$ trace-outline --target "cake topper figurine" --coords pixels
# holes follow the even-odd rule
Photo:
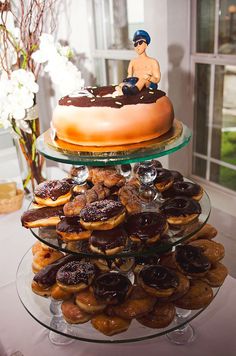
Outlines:
[[[157,89],[157,84],[159,83],[161,76],[159,64],[157,60],[148,56],[146,53],[146,49],[150,43],[151,39],[149,35],[146,31],[142,30],[137,30],[134,34],[133,39],[134,47],[138,57],[131,60],[128,67],[128,77],[119,85],[117,89],[125,95],[135,95],[145,87],[152,89]]]

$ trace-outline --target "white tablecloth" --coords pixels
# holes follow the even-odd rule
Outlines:
[[[23,210],[26,209],[27,203],[25,203],[23,209],[20,211],[0,217],[0,259],[1,263],[0,274],[0,356],[22,355],[27,356],[49,356],[53,355],[60,356],[111,356],[130,355],[141,356],[145,355],[150,356],[168,356],[172,355],[179,356],[236,356],[236,280],[230,277],[228,277],[220,291],[210,306],[190,324],[195,328],[197,336],[196,340],[189,344],[182,346],[170,344],[165,336],[142,342],[127,344],[117,344],[111,345],[90,343],[75,341],[71,344],[66,346],[57,346],[52,344],[48,338],[48,331],[29,315],[22,305],[18,297],[15,284],[15,276],[18,265],[22,257],[35,240],[29,231],[21,227],[20,221],[20,217]]]

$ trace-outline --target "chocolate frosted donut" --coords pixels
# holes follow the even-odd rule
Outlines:
[[[167,230],[167,224],[166,217],[162,214],[154,212],[141,212],[128,217],[126,225],[126,229],[131,240],[137,242],[141,242],[150,244],[155,242],[159,239],[161,234]]]
[[[179,172],[175,170],[169,170],[171,173],[174,179],[174,183],[175,182],[183,181],[183,175]]]
[[[172,186],[174,179],[174,178],[170,171],[166,169],[162,168],[156,168],[156,173],[157,173],[156,177],[154,181],[154,184],[158,190],[158,191],[162,192],[168,189]]]
[[[61,220],[56,226],[56,231],[61,237],[63,241],[73,241],[87,239],[90,237],[91,233],[90,231],[85,230],[82,226],[79,221],[79,217],[65,217],[61,219]]]
[[[178,268],[179,266],[180,271],[184,273],[184,274],[195,275],[205,274],[211,267],[211,264],[209,260],[203,253],[201,248],[192,246],[190,245],[180,245],[176,246],[175,254],[175,258]]]
[[[30,209],[24,212],[22,216],[21,217],[21,221],[22,225],[26,228],[33,228],[38,227],[53,226],[57,225],[60,220],[60,216],[64,215],[63,214],[63,210],[62,206],[58,206],[54,207],[44,207],[36,209]]]
[[[89,285],[90,285],[95,275],[96,270],[94,265],[88,262],[74,261],[73,261],[66,264],[59,269],[56,276],[56,279],[59,286],[64,289],[76,292],[85,288]]]
[[[125,216],[125,208],[120,202],[112,200],[104,199],[106,200],[96,201],[90,204],[88,204],[82,209],[80,213],[81,221],[80,221],[82,226],[89,230],[108,230],[120,224],[124,220]]]
[[[182,196],[177,196],[177,197],[170,199],[169,199],[160,206],[160,210],[167,218],[168,223],[175,225],[187,224],[188,223],[194,220],[201,212],[201,208],[200,204],[196,201],[190,198]]]
[[[94,252],[99,253],[110,255],[120,252],[123,250],[126,244],[127,237],[126,233],[123,228],[119,226],[113,229],[104,231],[98,230],[93,231],[91,236],[89,240],[90,245],[90,249]]]
[[[203,190],[201,186],[197,184],[190,182],[174,182],[170,189],[166,190],[168,191],[163,192],[163,197],[165,198],[169,198],[177,196],[184,196],[189,197],[195,200],[200,200],[203,194]]]
[[[143,268],[140,272],[138,278],[139,283],[144,290],[148,293],[155,296],[162,297],[167,297],[173,294],[179,283],[179,279],[177,275],[174,271],[162,266],[158,265],[151,265]]]
[[[65,180],[50,180],[41,183],[37,186],[34,192],[35,196],[35,201],[39,204],[49,206],[56,206],[64,204],[71,199],[71,189],[72,185],[68,182]]]
[[[93,289],[95,297],[99,300],[103,300],[109,303],[109,304],[113,304],[122,303],[126,298],[131,291],[132,285],[129,279],[125,276],[119,273],[110,272],[100,275],[93,283]]]

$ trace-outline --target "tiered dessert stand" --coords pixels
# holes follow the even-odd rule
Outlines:
[[[176,308],[176,318],[168,327],[161,329],[150,329],[133,320],[127,331],[113,336],[106,336],[95,330],[89,322],[84,324],[76,325],[69,325],[62,317],[60,306],[60,302],[38,296],[31,291],[31,283],[33,276],[31,268],[32,254],[29,250],[22,259],[17,272],[17,288],[19,297],[23,305],[31,316],[50,331],[49,335],[52,342],[59,344],[63,344],[74,339],[85,341],[101,343],[120,343],[140,341],[166,334],[171,341],[177,343],[185,343],[194,339],[194,331],[188,323],[203,311],[203,309],[191,311]],[[149,160],[173,153],[189,143],[191,136],[190,130],[179,122],[175,121],[173,128],[169,133],[157,139],[148,142],[126,146],[109,147],[105,148],[78,146],[61,142],[53,137],[53,132],[49,130],[37,139],[37,149],[42,155],[51,160],[65,163],[80,167],[81,174],[77,177],[80,185],[86,181],[88,171],[87,166],[102,166],[117,165],[122,173],[122,165],[127,165],[136,162],[145,162],[148,176]],[[84,245],[71,249],[57,237],[55,228],[39,228],[31,229],[32,234],[39,240],[48,245],[64,252],[77,254],[87,259],[107,258],[111,263],[115,260],[122,258],[123,262],[128,260],[132,263],[135,258],[163,254],[189,238],[203,227],[207,221],[210,214],[210,202],[208,196],[205,192],[200,202],[202,211],[197,221],[177,230],[169,230],[168,237],[162,240],[154,246],[142,248],[137,250],[130,246],[117,255],[106,256],[93,253]],[[158,198],[144,203],[144,210],[152,210],[154,206],[158,207]],[[154,178],[148,179],[141,177],[146,184],[147,191],[151,188],[151,184]],[[130,270],[127,275],[133,282],[134,276]],[[122,174],[129,175],[130,171],[125,169]],[[214,288],[215,295],[219,289]]]

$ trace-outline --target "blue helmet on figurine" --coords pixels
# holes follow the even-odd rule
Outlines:
[[[145,43],[146,41],[147,45],[149,45],[151,41],[151,39],[148,33],[144,30],[137,30],[134,34],[133,38],[133,42],[135,42],[139,40],[145,40]]]

